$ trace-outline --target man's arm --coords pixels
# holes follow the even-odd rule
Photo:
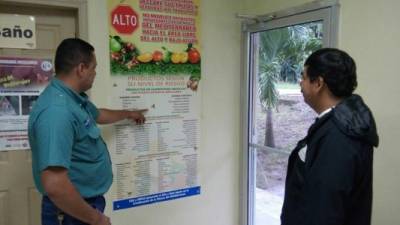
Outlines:
[[[115,110],[105,109],[101,108],[103,109],[99,109],[99,115],[96,120],[97,123],[102,124],[108,124],[120,121],[120,120],[129,119],[134,121],[138,124],[142,124],[145,122],[145,118],[143,114],[147,111],[147,109],[137,110],[132,111],[128,110]]]
[[[51,200],[54,204],[64,212],[86,223],[93,225],[110,225],[110,219],[99,211],[91,207],[80,195],[75,188],[71,182],[68,177],[68,173],[67,169],[60,167],[49,167],[41,173],[41,179],[44,189]]]

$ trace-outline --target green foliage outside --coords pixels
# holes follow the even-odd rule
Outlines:
[[[283,82],[278,82],[276,85],[277,89],[282,90],[295,90],[300,88],[299,83],[295,83]]]
[[[322,24],[318,23],[309,23],[307,24],[299,25],[271,30],[259,33],[258,72],[257,78],[258,80],[258,92],[261,104],[266,112],[266,131],[264,145],[274,147],[273,129],[272,122],[272,111],[277,105],[279,97],[278,87],[293,88],[295,84],[298,88],[298,83],[305,59],[314,51],[322,47]]]
[[[310,24],[292,26],[263,32],[259,34],[260,38],[259,46],[259,72],[258,76],[259,86],[259,93],[261,102],[265,109],[269,108],[273,108],[276,106],[278,99],[277,83],[287,83],[296,84],[298,83],[305,59],[314,51],[322,47],[322,26],[318,23],[308,23]]]

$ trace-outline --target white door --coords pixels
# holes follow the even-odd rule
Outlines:
[[[40,225],[40,204],[41,196],[36,190],[34,186],[31,169],[31,155],[30,150],[19,150],[15,151],[4,152],[0,151],[0,225]],[[55,53],[55,49],[62,39],[69,37],[75,37],[77,28],[76,11],[65,9],[45,7],[40,8],[32,5],[22,4],[14,5],[11,3],[0,3],[0,13],[28,15],[35,16],[36,22],[37,48],[33,50],[4,48],[0,48],[0,56],[24,57],[53,59]]]

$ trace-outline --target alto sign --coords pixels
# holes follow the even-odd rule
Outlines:
[[[119,5],[111,11],[111,22],[112,26],[118,33],[125,34],[131,34],[138,28],[139,24],[139,18],[137,13],[128,5]]]

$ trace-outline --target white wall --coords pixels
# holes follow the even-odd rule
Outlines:
[[[235,19],[234,15],[239,9],[239,0],[202,0],[200,11],[201,18],[202,52],[202,108],[200,166],[199,172],[202,191],[201,195],[167,202],[112,212],[109,204],[107,208],[107,213],[112,216],[113,224],[124,225],[140,224],[145,225],[201,225],[205,224],[212,225],[232,225],[239,224],[239,157],[240,87],[239,81],[240,73],[240,26],[239,21]],[[98,61],[97,76],[91,95],[94,102],[103,107],[108,105],[107,95],[111,89],[109,71],[108,48],[108,36],[106,0],[89,0],[89,41],[95,46]],[[109,141],[112,134],[109,129],[105,129],[106,141]],[[111,199],[108,195],[108,201],[111,205]]]
[[[312,0],[293,0],[289,1],[275,0],[202,0],[201,6],[202,58],[202,92],[203,96],[202,111],[202,121],[200,171],[202,192],[200,196],[134,208],[115,213],[108,208],[108,212],[116,224],[170,225],[204,225],[239,225],[239,192],[240,132],[239,128],[240,116],[240,24],[234,17],[235,12],[262,14],[284,9],[311,1]],[[394,141],[400,134],[400,92],[397,84],[400,80],[397,65],[400,58],[400,31],[398,23],[400,17],[397,11],[400,7],[400,0],[342,0],[339,29],[339,47],[349,52],[355,59],[358,65],[359,85],[357,92],[361,94],[374,112],[377,122],[381,143],[375,154],[373,225],[389,225],[400,224],[400,203],[397,193],[400,188],[400,166],[398,162],[400,154]],[[107,93],[110,89],[108,52],[106,0],[89,0],[89,40],[95,46],[99,64],[98,69],[98,76],[92,91],[93,100],[101,106],[108,106]],[[111,133],[106,128],[106,137],[109,141]]]
[[[398,193],[400,189],[400,165],[399,161],[400,153],[396,139],[400,137],[400,90],[399,86],[400,82],[399,64],[400,56],[400,31],[399,26],[400,16],[399,12],[400,6],[400,0],[340,0],[339,47],[354,57],[358,67],[358,77],[359,85],[357,92],[362,95],[374,113],[376,120],[381,143],[379,147],[375,152],[373,216],[373,225],[389,225],[400,224],[400,199]],[[289,1],[275,0],[243,0],[242,5],[242,12],[260,14],[272,12],[312,1],[308,0],[293,0]]]

